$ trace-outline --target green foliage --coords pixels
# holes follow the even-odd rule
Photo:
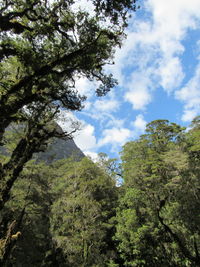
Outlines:
[[[122,153],[122,171],[115,159],[109,159],[105,154],[101,153],[96,164],[84,157],[79,163],[72,158],[60,160],[48,166],[42,163],[36,165],[34,161],[26,164],[19,178],[14,184],[10,199],[6,204],[1,214],[1,223],[0,232],[2,237],[0,243],[3,261],[1,266],[86,266],[90,267],[153,266],[189,266],[199,266],[200,215],[199,209],[200,203],[199,193],[200,187],[199,154],[199,121],[197,117],[193,122],[192,127],[186,132],[179,126],[164,120],[154,121],[147,126],[146,134],[142,135],[138,140],[127,143],[124,147]],[[23,132],[23,128],[12,136],[12,131],[6,137],[8,148],[12,148],[13,140],[18,138]],[[124,184],[120,187],[116,187],[115,183],[118,173],[124,178]],[[16,235],[20,230],[21,234],[17,240],[12,240],[12,235]],[[1,156],[2,160],[7,161],[8,156]]]
[[[113,226],[109,221],[114,215],[114,208],[116,204],[116,189],[113,180],[92,162],[86,158],[78,163],[68,161],[61,167],[61,171],[65,170],[64,176],[56,179],[52,187],[55,195],[55,199],[51,211],[52,215],[51,222],[52,235],[53,235],[58,247],[62,249],[66,259],[67,266],[104,266],[108,260],[115,256],[114,249],[108,243],[112,244],[111,236]]]
[[[2,215],[2,220],[1,224],[5,227],[13,220],[17,221],[15,232],[19,230],[22,234],[15,245],[14,243],[11,249],[12,253],[7,261],[14,266],[48,266],[46,260],[48,252],[52,250],[52,239],[49,230],[50,226],[49,221],[49,212],[52,199],[49,188],[49,184],[53,175],[53,170],[43,164],[36,165],[34,162],[30,162],[25,168],[12,190],[11,200],[7,204]]]
[[[124,262],[125,266],[191,266],[199,264],[199,259],[198,252],[200,248],[197,240],[200,238],[199,225],[200,214],[198,209],[199,203],[198,191],[200,187],[199,172],[199,166],[192,157],[191,150],[193,146],[199,139],[197,133],[198,129],[193,128],[187,133],[182,132],[184,129],[177,125],[164,120],[154,121],[147,125],[146,134],[141,136],[139,140],[127,143],[124,147],[122,154],[122,161],[123,173],[125,182],[124,187],[124,194],[120,201],[120,205],[117,212],[117,229],[116,238],[119,242],[118,247]]]
[[[104,65],[113,63],[113,55],[116,47],[121,46],[130,11],[136,10],[136,1],[92,1],[94,5],[94,11],[92,16],[81,9],[77,10],[72,6],[79,1],[21,0],[7,0],[0,2],[0,34],[1,38],[0,59],[0,145],[5,156],[0,155],[0,191],[1,247],[3,252],[0,259],[0,265],[19,266],[61,266],[75,261],[74,255],[79,258],[82,265],[104,266],[108,260],[112,266],[115,250],[112,246],[113,225],[110,220],[114,213],[116,198],[116,189],[113,182],[114,172],[110,169],[113,178],[109,177],[108,172],[86,160],[80,163],[70,162],[50,167],[33,163],[27,164],[35,152],[45,151],[51,137],[60,137],[71,138],[71,132],[64,133],[59,130],[55,123],[60,107],[73,111],[80,110],[86,97],[78,93],[76,89],[76,82],[80,77],[99,82],[99,87],[95,89],[98,96],[103,96],[117,83],[115,79],[104,71]],[[12,237],[16,235],[19,229],[23,236],[13,242]],[[96,263],[92,263],[92,252],[96,257]],[[113,165],[111,161],[106,163],[106,167]],[[77,179],[77,184],[73,184],[73,176]],[[63,203],[67,204],[61,209],[57,208]],[[11,127],[18,124],[14,133]],[[52,244],[52,235],[57,244]],[[56,183],[53,178],[60,178]],[[66,240],[66,233],[70,234]],[[71,247],[76,248],[73,253]],[[77,130],[76,126],[72,132]],[[76,225],[75,229],[72,222]]]
[[[31,159],[34,153],[45,149],[47,141],[52,137],[59,135],[55,128],[50,129],[48,124],[53,123],[61,107],[73,111],[82,109],[85,96],[79,94],[76,88],[76,81],[83,76],[90,81],[98,81],[99,87],[95,89],[97,96],[103,96],[118,83],[112,76],[104,71],[104,65],[113,63],[113,56],[116,47],[120,46],[125,36],[124,30],[127,25],[128,13],[136,8],[135,1],[91,1],[94,5],[94,11],[92,15],[80,8],[74,8],[74,4],[78,4],[79,1],[31,0],[7,0],[0,3],[0,28],[1,32],[0,65],[0,145],[5,147],[5,130],[14,123],[23,123],[27,126],[23,137],[19,138],[14,147],[10,147],[11,152],[9,161],[0,168],[0,180],[7,180],[5,184],[1,185],[0,200],[0,211],[9,199],[10,191],[27,161]],[[72,137],[69,131],[65,137]]]
[[[45,1],[41,0],[35,1],[15,1],[11,0],[1,4],[0,13],[0,27],[2,34],[0,57],[1,60],[0,67],[2,79],[0,86],[0,96],[1,110],[4,114],[1,113],[1,118],[3,118],[2,127],[8,126],[14,116],[26,105],[33,103],[51,103],[53,100],[55,105],[61,105],[72,110],[79,110],[82,106],[83,98],[76,92],[74,82],[76,77],[84,76],[91,80],[97,80],[102,84],[96,91],[98,95],[103,95],[111,89],[116,83],[112,76],[106,75],[103,71],[103,66],[108,63],[112,63],[112,57],[115,47],[120,45],[124,35],[124,27],[127,26],[128,11],[135,10],[135,1],[117,1],[117,3],[108,1],[92,1],[94,5],[94,11],[93,16],[80,9],[76,11],[73,6],[76,1]],[[105,14],[107,19],[110,23],[105,23]]]

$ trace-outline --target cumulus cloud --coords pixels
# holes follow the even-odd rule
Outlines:
[[[119,128],[123,128],[125,123],[125,119],[119,119],[111,115],[110,116],[108,122],[106,123],[106,127],[112,127]]]
[[[140,87],[142,88],[136,88],[132,90],[131,90],[125,94],[125,99],[131,103],[133,107],[133,109],[137,110],[141,110],[145,108],[148,103],[150,103],[152,97],[151,96],[151,95],[147,89],[143,87],[144,88]]]
[[[136,131],[142,133],[145,131],[146,126],[147,122],[145,120],[143,115],[142,114],[138,114],[140,115],[137,115],[135,121],[134,120],[133,125]]]
[[[94,95],[94,89],[96,88],[94,83],[88,80],[87,78],[83,77],[77,77],[76,80],[75,86],[76,84],[76,90],[77,90],[79,94],[84,95],[88,98],[89,98]]]
[[[124,97],[126,101],[130,102],[135,110],[140,110],[145,108],[147,104],[149,104],[152,98],[151,93],[150,95],[150,90],[148,90],[151,85],[151,82],[148,76],[145,75],[145,73],[133,73],[132,78],[131,76],[131,81],[128,85],[128,90]]]
[[[124,100],[132,105],[132,109],[146,111],[149,105],[154,99],[155,90],[162,88],[165,92],[183,103],[184,104],[182,119],[184,121],[189,121],[200,112],[200,94],[199,90],[200,78],[200,66],[198,66],[193,78],[185,82],[186,77],[182,64],[181,57],[185,51],[184,42],[187,36],[189,30],[200,28],[200,0],[167,0],[146,0],[144,4],[144,14],[147,10],[148,16],[143,19],[142,15],[138,20],[137,15],[130,21],[130,25],[127,31],[127,37],[121,49],[117,49],[115,56],[115,65],[107,67],[106,71],[112,72],[119,82],[118,91],[114,91],[112,96],[94,101],[94,84],[83,78],[77,79],[77,88],[79,93],[87,95],[89,99],[86,103],[82,114],[89,116],[89,120],[97,120],[102,132],[102,137],[97,141],[94,127],[90,124],[85,124],[82,132],[79,136],[79,146],[85,151],[89,153],[96,153],[95,147],[99,149],[106,145],[111,144],[113,149],[123,144],[133,135],[142,133],[144,131],[146,122],[142,114],[137,115],[131,125],[133,132],[125,126],[126,114],[115,112],[123,110]],[[200,40],[198,44],[200,48]]]
[[[59,125],[63,130],[64,131],[69,133],[75,130],[76,128],[77,132],[80,128],[81,127],[81,123],[73,113],[67,110],[61,109],[58,116],[56,120]]]
[[[186,36],[187,31],[191,29],[196,29],[200,24],[200,0],[194,0],[189,1],[185,0],[158,0],[147,0],[143,8],[149,11],[150,17],[145,21],[135,18],[130,22],[130,26],[127,32],[127,38],[121,50],[117,50],[115,58],[116,65],[109,67],[120,81],[120,87],[124,88],[127,92],[124,97],[128,101],[132,104],[133,109],[144,110],[153,99],[153,89],[161,87],[168,93],[174,92],[182,83],[185,76],[180,58],[184,51],[184,47],[182,42]],[[127,81],[131,80],[131,85]],[[140,78],[135,79],[136,75]]]
[[[84,115],[94,120],[98,121],[98,126],[104,128],[109,128],[114,126],[117,127],[121,127],[124,123],[124,119],[119,118],[119,113],[117,113],[120,109],[121,108],[122,100],[116,98],[114,91],[114,90],[111,92],[105,97],[88,102],[86,102],[86,107],[82,112]]]
[[[169,93],[177,88],[181,83],[183,81],[184,75],[182,68],[182,66],[179,58],[178,57],[174,57],[169,59],[167,59],[165,63],[165,59],[160,66],[159,72],[160,76],[160,83],[161,85],[164,89],[166,91]]]
[[[82,127],[82,129],[74,135],[74,140],[77,145],[83,152],[87,151],[91,151],[96,149],[97,143],[96,144],[95,130],[94,126],[93,126],[90,124],[84,124]]]
[[[95,14],[94,11],[94,6],[92,2],[87,0],[78,0],[80,1],[76,1],[73,5],[73,9],[74,11],[78,11],[80,9],[85,11],[91,14],[91,16]]]
[[[200,113],[200,63],[197,67],[194,75],[185,86],[176,92],[176,98],[184,103],[184,112],[182,118],[183,121],[190,121],[196,116]]]
[[[199,19],[200,9],[200,2],[197,0],[193,0],[189,1],[185,0],[175,0],[177,1],[169,0],[168,1],[162,0],[149,0],[147,5],[151,8],[155,24],[159,29],[160,35],[172,37],[176,39],[180,39],[185,33],[185,29],[190,28],[195,28],[197,25],[197,19]]]
[[[123,145],[128,139],[131,135],[131,131],[129,129],[125,128],[113,128],[109,129],[105,129],[102,134],[104,136],[99,140],[98,145],[100,147],[101,147],[108,144],[113,145],[113,149],[116,145]]]
[[[96,110],[103,112],[116,112],[119,108],[120,104],[119,101],[111,99],[107,100],[99,100],[95,101],[94,106]]]
[[[78,147],[85,153],[85,151],[95,151],[97,144],[95,134],[95,129],[93,125],[89,124],[84,121],[78,119],[73,113],[66,110],[60,110],[60,112],[59,116],[57,120],[58,123],[64,131],[66,131],[70,132],[75,128],[78,130],[73,134],[73,138]]]

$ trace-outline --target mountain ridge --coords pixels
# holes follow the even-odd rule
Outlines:
[[[42,152],[38,152],[34,153],[32,159],[36,159],[36,163],[43,161],[48,164],[50,164],[55,161],[71,157],[73,157],[75,161],[78,161],[85,157],[84,153],[81,150],[75,143],[73,139],[74,138],[64,137],[54,137],[52,138],[51,138],[47,145],[46,149]],[[21,128],[23,128],[23,125],[18,125],[14,127],[12,126],[8,127],[7,130],[8,131],[14,132]],[[0,152],[2,155],[9,156],[10,154],[8,150],[3,146],[0,146]],[[57,132],[62,135],[64,132],[62,128],[56,123]]]

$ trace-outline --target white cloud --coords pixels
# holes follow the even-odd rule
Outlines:
[[[84,104],[84,110],[86,111],[91,109],[92,105],[92,103],[88,101],[85,101]]]
[[[184,111],[182,117],[182,121],[189,122],[191,122],[198,114],[197,110],[196,109],[192,110],[187,109],[185,110]]]
[[[96,145],[95,128],[90,124],[88,124],[84,121],[79,120],[73,113],[66,110],[61,110],[57,121],[58,123],[64,131],[68,131],[68,132],[72,131],[75,127],[79,126],[77,130],[73,135],[73,138],[78,147],[85,153],[85,151],[94,150],[96,149]]]
[[[128,90],[124,97],[126,101],[130,102],[135,110],[141,110],[145,108],[147,104],[149,104],[151,101],[152,97],[149,90],[148,89],[151,85],[151,81],[150,81],[148,76],[144,76],[146,75],[143,73],[133,73],[131,80],[131,81],[128,85]]]
[[[135,130],[141,133],[145,131],[146,126],[147,122],[144,120],[144,116],[142,114],[138,114],[140,115],[137,115],[135,121],[134,120],[133,125],[135,129]]]
[[[124,123],[124,119],[122,119],[118,118],[118,112],[120,108],[122,103],[121,99],[116,99],[115,92],[116,91],[111,91],[107,96],[97,100],[95,102],[94,98],[92,103],[92,101],[88,102],[86,102],[86,108],[81,112],[86,116],[91,118],[94,120],[98,121],[98,124],[100,128],[109,128],[114,126],[117,127],[122,127]],[[112,114],[115,113],[115,115]]]
[[[190,121],[196,116],[200,113],[200,63],[197,67],[194,75],[189,81],[186,85],[186,86],[176,92],[176,98],[184,103],[184,112],[182,118],[183,121]]]
[[[75,1],[75,3],[73,5],[73,9],[74,11],[78,11],[79,9],[83,10],[87,12],[92,16],[95,14],[94,10],[94,6],[92,2],[88,0],[78,0],[80,1]]]
[[[164,90],[168,93],[175,91],[181,84],[184,78],[184,74],[180,57],[184,52],[184,47],[182,42],[186,36],[187,31],[191,29],[195,29],[200,26],[200,0],[168,0],[149,0],[144,3],[143,9],[148,10],[150,15],[146,21],[134,17],[130,24],[127,34],[127,38],[121,50],[117,50],[115,57],[116,65],[108,67],[120,81],[119,86],[128,92],[125,95],[125,100],[130,102],[135,110],[140,110],[145,109],[152,100],[153,90],[162,86]],[[132,77],[140,76],[136,80]],[[131,85],[127,81],[132,80]]]
[[[153,17],[156,26],[159,27],[161,34],[167,36],[173,36],[173,38],[180,39],[183,35],[185,33],[185,29],[189,27],[191,28],[195,28],[197,24],[197,19],[199,19],[200,9],[200,4],[199,0],[175,0],[177,1],[171,0],[158,0],[160,1],[154,0],[149,0],[148,3],[149,7],[152,9]]]
[[[133,109],[137,110],[141,110],[144,109],[147,104],[150,103],[151,99],[151,96],[147,89],[141,87],[128,92],[125,95],[125,99],[130,102],[133,106]]]
[[[110,114],[109,120],[106,124],[106,127],[112,127],[119,128],[123,128],[123,127],[125,123],[125,119],[118,119],[111,115]]]
[[[99,140],[98,145],[100,147],[109,144],[116,146],[117,145],[123,145],[128,139],[131,135],[131,131],[129,129],[125,128],[113,128],[109,129],[105,129],[103,132],[103,138]]]
[[[88,80],[87,78],[83,77],[78,77],[80,78],[76,78],[76,84],[75,82],[76,88],[79,94],[87,96],[87,98],[90,98],[93,94],[94,96],[94,92],[96,87],[95,83]]]
[[[91,158],[94,162],[97,162],[98,158],[98,153],[89,151],[84,151],[84,153],[87,157]]]
[[[71,132],[75,129],[79,130],[81,123],[71,111],[62,109],[58,115],[58,116],[57,120],[56,120],[59,125],[63,130],[63,131],[71,133],[69,132]]]
[[[94,106],[95,109],[102,112],[112,112],[110,111],[114,112],[118,110],[120,105],[120,103],[116,100],[110,99],[108,100],[99,100],[95,101]]]
[[[174,57],[169,59],[168,58],[165,62],[165,59],[160,66],[159,72],[161,81],[160,82],[160,83],[164,89],[165,90],[170,93],[172,91],[176,89],[181,83],[184,77],[184,73],[183,72],[181,63],[179,58],[178,57]]]
[[[79,132],[74,135],[74,140],[78,147],[84,152],[84,151],[95,150],[97,145],[96,143],[95,130],[94,126],[93,126],[89,124],[85,124]]]
[[[119,82],[118,93],[114,91],[113,95],[103,99],[93,101],[95,84],[90,82],[85,78],[78,79],[77,84],[77,88],[79,93],[88,95],[90,102],[86,102],[86,107],[82,113],[91,119],[98,120],[99,126],[102,130],[102,137],[97,141],[95,137],[95,130],[93,126],[86,123],[81,134],[80,132],[78,144],[82,149],[88,153],[95,153],[101,147],[105,145],[111,144],[112,150],[119,146],[124,144],[131,136],[143,133],[146,122],[143,115],[139,114],[131,125],[133,132],[124,125],[125,120],[120,113],[120,119],[117,112],[114,117],[112,113],[120,108],[124,106],[123,100],[127,101],[132,104],[133,110],[146,110],[148,105],[153,99],[153,95],[156,89],[162,87],[165,92],[169,93],[184,104],[184,108],[182,118],[183,121],[189,121],[200,112],[200,95],[199,90],[200,78],[200,67],[198,67],[195,76],[180,89],[179,88],[182,84],[184,77],[185,79],[181,58],[184,52],[184,44],[183,40],[187,37],[188,30],[197,28],[200,24],[200,0],[147,0],[144,4],[148,13],[148,17],[138,19],[135,17],[130,22],[130,26],[127,32],[127,39],[124,43],[121,49],[117,49],[115,56],[115,65],[107,67],[106,71],[111,71]]]

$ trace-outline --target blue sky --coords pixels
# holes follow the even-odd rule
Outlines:
[[[77,145],[81,148],[84,153],[93,157],[99,152],[105,152],[111,157],[116,157],[124,144],[128,141],[135,139],[144,132],[146,123],[156,119],[167,119],[171,121],[185,126],[189,125],[192,119],[196,116],[200,114],[200,0],[148,0],[144,1],[140,0],[141,9],[134,14],[127,30],[127,37],[121,49],[117,49],[115,56],[115,64],[112,66],[106,66],[106,71],[112,73],[118,80],[119,84],[106,97],[100,98],[95,97],[94,92],[95,85],[88,81],[84,78],[80,78],[77,82],[77,89],[82,93],[87,95],[87,100],[85,103],[85,108],[80,112],[73,114],[82,122],[82,130],[75,134],[74,138]]]

